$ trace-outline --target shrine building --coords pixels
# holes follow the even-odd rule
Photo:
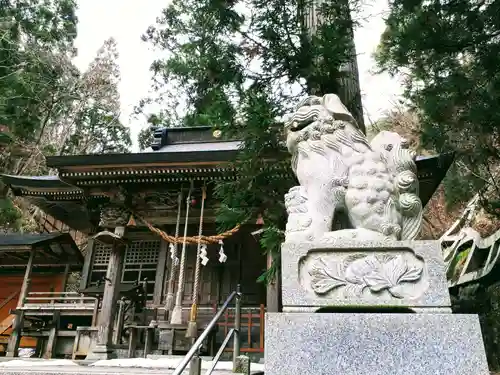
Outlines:
[[[101,358],[142,356],[146,354],[180,354],[188,351],[194,337],[200,334],[228,296],[240,285],[242,294],[241,329],[241,353],[264,353],[264,313],[280,309],[276,285],[267,286],[257,281],[269,263],[255,235],[260,223],[244,223],[224,233],[217,232],[216,217],[217,202],[213,190],[215,181],[237,179],[239,171],[234,164],[242,145],[239,140],[223,140],[209,127],[165,128],[156,130],[152,151],[137,153],[64,156],[47,157],[47,166],[58,172],[56,176],[1,176],[14,193],[72,230],[88,237],[84,255],[79,251],[70,236],[58,233],[46,234],[32,242],[9,244],[8,236],[0,240],[0,251],[10,255],[0,257],[0,284],[11,278],[22,280],[5,295],[9,309],[3,318],[6,333],[4,351],[6,356],[18,356],[19,347],[36,349],[36,356],[50,358]],[[422,204],[428,202],[451,164],[453,155],[416,158]],[[208,337],[202,352],[213,356],[234,323],[234,312],[230,307]],[[82,277],[76,290],[67,290],[67,278],[70,271],[79,271]],[[58,266],[51,271],[57,279],[55,283],[36,282],[46,275],[49,264]],[[23,245],[23,254],[17,249]]]

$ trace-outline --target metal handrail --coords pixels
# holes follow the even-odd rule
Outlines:
[[[236,291],[232,292],[201,334],[183,359],[171,375],[181,375],[193,358],[198,355],[199,350],[202,344],[229,306],[229,305],[236,296],[235,310],[235,327],[230,332],[234,338],[233,345],[234,343],[233,356],[233,369],[236,363],[236,359],[239,355],[240,351],[240,338],[239,334],[240,330],[241,312],[241,296],[240,285],[238,285]],[[222,353],[220,349],[213,361],[212,365],[213,367],[209,374],[213,371]],[[229,341],[228,335],[224,341],[223,346],[227,345],[228,340]]]
[[[212,362],[211,367],[206,371],[205,375],[211,375],[217,364],[221,356],[226,348],[229,341],[233,336],[235,332],[235,330],[233,327],[228,333],[225,338],[214,358]]]

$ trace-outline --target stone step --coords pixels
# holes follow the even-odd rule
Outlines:
[[[180,361],[185,357],[182,355],[168,355],[152,354],[148,354],[146,358],[149,359],[155,360],[162,359],[169,359],[179,361]],[[213,360],[213,356],[200,356],[200,357],[203,361],[209,362]]]
[[[174,369],[178,362],[182,357],[176,356],[162,357],[157,360],[139,358],[102,361],[77,361],[65,360],[25,359],[0,358],[0,374],[11,375],[121,375],[119,374],[128,375],[169,375],[173,373]],[[217,369],[212,372],[213,375],[226,375],[233,374],[231,370],[232,362],[219,362]],[[258,375],[263,374],[263,364],[252,364],[252,374]],[[203,361],[201,374],[205,374],[209,366],[209,361]],[[183,373],[184,374],[189,374],[189,365]]]
[[[77,366],[69,366],[65,367],[61,366],[35,366],[31,367],[0,367],[0,373],[3,375],[78,375],[82,374],[89,375],[171,375],[174,370],[172,369],[158,368],[142,368],[120,367],[99,367]],[[237,375],[228,370],[214,370],[211,375]],[[182,374],[189,374],[189,367]],[[204,374],[206,370],[202,370],[200,374]]]

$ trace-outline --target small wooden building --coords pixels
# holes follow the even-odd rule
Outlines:
[[[17,316],[11,312],[18,310],[25,314],[25,324],[21,328],[26,332],[23,338],[19,343],[21,347],[37,349],[41,353],[44,349],[44,340],[39,338],[38,329],[47,325],[52,318],[53,309],[48,317],[40,315],[38,309],[44,301],[46,305],[56,305],[53,296],[64,294],[70,270],[80,270],[83,265],[83,256],[70,235],[59,233],[45,233],[43,234],[16,234],[0,236],[0,353],[6,354],[9,337],[13,334],[13,325]],[[34,302],[36,306],[34,312],[29,310]]]
[[[209,127],[160,129],[156,131],[152,152],[120,154],[65,156],[47,158],[48,167],[58,169],[58,176],[33,177],[17,176],[3,176],[3,180],[13,191],[66,225],[90,236],[82,272],[80,291],[85,298],[96,298],[99,315],[78,328],[72,355],[104,358],[140,354],[135,343],[131,346],[136,331],[157,331],[146,350],[153,353],[174,353],[186,351],[192,341],[185,338],[187,322],[194,319],[192,313],[194,307],[197,329],[201,331],[230,293],[240,284],[243,293],[242,352],[264,352],[264,314],[266,307],[277,309],[276,292],[256,280],[266,268],[268,262],[252,233],[257,229],[255,223],[245,223],[220,237],[215,224],[216,201],[213,195],[213,181],[238,178],[238,171],[231,163],[237,157],[241,143],[236,140],[221,140]],[[451,163],[452,155],[418,159],[417,163],[420,182],[420,194],[424,205],[429,200]],[[223,338],[233,320],[230,310],[204,349],[208,352],[213,351]],[[204,244],[197,241],[199,234],[206,236]],[[187,236],[189,241],[174,240]]]

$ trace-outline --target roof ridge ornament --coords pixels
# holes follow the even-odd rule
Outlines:
[[[152,128],[153,135],[153,139],[150,145],[150,146],[153,150],[154,151],[158,151],[168,143],[168,128],[166,127],[156,127]]]

